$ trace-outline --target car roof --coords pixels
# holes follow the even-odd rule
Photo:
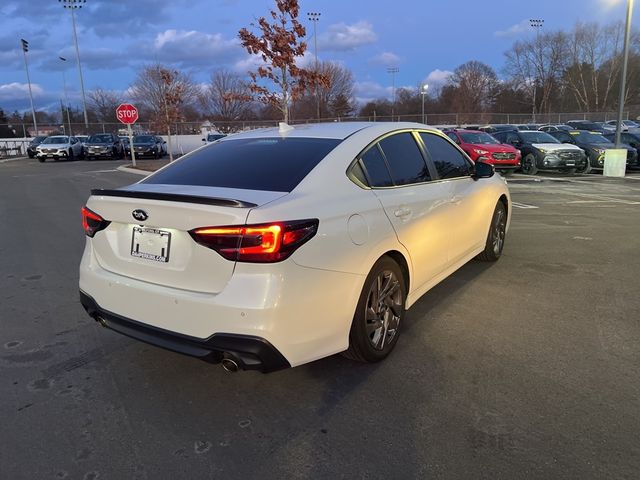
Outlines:
[[[288,138],[317,138],[338,139],[342,140],[359,131],[370,128],[386,126],[391,130],[408,129],[419,129],[437,132],[440,130],[419,123],[407,122],[330,122],[325,123],[290,125],[286,125],[282,128],[277,127],[258,129],[246,132],[238,133],[231,136],[224,137],[219,141],[232,141],[238,139],[263,138],[271,138],[280,136]]]
[[[449,132],[454,131],[460,133],[478,133],[487,134],[487,132],[484,132],[480,130],[471,129],[459,128],[455,128],[451,129],[447,129],[443,131],[445,132]]]

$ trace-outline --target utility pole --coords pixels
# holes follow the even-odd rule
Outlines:
[[[535,29],[536,33],[536,43],[535,48],[538,48],[540,43],[539,38],[540,29],[544,26],[544,19],[529,19],[530,26]],[[535,124],[536,106],[536,100],[537,80],[535,77],[533,80],[533,97],[532,120]]]
[[[85,127],[87,131],[85,133],[89,134],[89,126],[84,85],[83,77],[80,59],[75,18],[75,10],[80,9],[86,4],[87,0],[57,0],[62,4],[63,8],[70,10],[71,14],[75,47],[82,97],[84,114]]]
[[[391,119],[393,122],[396,99],[395,84],[395,74],[399,73],[399,68],[397,67],[388,67],[386,72],[392,75],[392,108]]]
[[[423,84],[421,87],[420,91],[422,98],[422,123],[426,125],[425,116],[425,97],[427,93],[429,87],[428,84]]]
[[[625,31],[623,54],[623,63],[620,84],[620,90],[615,137],[615,144],[616,148],[620,148],[621,144],[621,133],[626,87],[626,80],[628,64],[629,45],[631,24],[633,5],[633,0],[627,0],[627,5]]]
[[[65,102],[66,106],[66,110],[67,122],[69,126],[69,136],[72,136],[72,128],[70,118],[69,107],[69,103],[67,94],[66,81],[66,72],[65,74],[66,66],[66,58],[59,56],[59,58],[63,63],[63,68],[62,72],[63,80],[63,89]],[[63,118],[63,124],[64,122],[64,116]]]
[[[316,27],[317,23],[320,19],[321,13],[319,12],[311,12],[307,13],[309,21],[313,22],[314,40],[315,62],[315,70],[317,75],[319,72],[318,54],[317,43],[317,31]],[[316,79],[314,83],[316,100],[316,111],[317,119],[320,119],[320,100],[318,84]]]
[[[35,112],[33,100],[31,84],[28,66],[27,57],[26,53],[28,52],[29,47],[29,43],[25,39],[21,39],[23,53],[25,65],[25,68],[27,76],[30,101],[34,126],[36,136],[38,136],[38,129]]]

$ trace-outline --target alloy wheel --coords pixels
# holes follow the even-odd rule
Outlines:
[[[365,307],[365,312],[366,332],[370,343],[375,350],[384,350],[385,347],[392,342],[397,333],[400,321],[400,317],[402,312],[402,290],[399,281],[394,272],[387,270],[383,270],[375,279],[372,283],[369,291]]]

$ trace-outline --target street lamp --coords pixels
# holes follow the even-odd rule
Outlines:
[[[65,74],[66,66],[66,58],[59,56],[59,58],[63,63],[62,75],[63,77],[63,89],[65,102],[66,106],[66,110],[67,122],[69,126],[69,135],[72,135],[72,129],[70,119],[69,107],[69,103],[67,94],[66,81],[66,72]],[[64,122],[64,116],[63,118],[63,124]]]
[[[25,68],[27,76],[29,93],[33,120],[36,137],[38,134],[38,129],[35,112],[33,100],[31,84],[28,66],[27,57],[26,53],[28,52],[29,47],[29,43],[26,39],[21,39],[21,42],[25,64]]]
[[[399,68],[397,67],[388,67],[386,72],[392,75],[392,105],[391,120],[393,121],[395,105],[396,98],[395,97],[395,74],[399,73]]]
[[[84,115],[85,126],[88,134],[89,124],[88,119],[84,84],[79,51],[75,18],[75,10],[80,9],[86,4],[87,0],[58,0],[58,2],[62,4],[63,8],[70,10],[71,14],[75,46],[79,76],[82,96]]]
[[[544,19],[529,19],[530,26],[535,29],[536,33],[536,43],[535,48],[539,48],[539,36],[540,30],[544,25]],[[532,120],[535,124],[536,104],[536,97],[537,83],[537,79],[533,78],[533,97]]]
[[[426,125],[425,116],[425,97],[427,93],[429,87],[428,84],[423,84],[421,87],[420,91],[422,98],[422,123]]]
[[[621,135],[622,121],[625,97],[626,81],[628,62],[630,32],[633,4],[633,0],[627,0],[627,5],[625,31],[623,54],[623,63],[621,75],[619,102],[617,116],[615,139],[615,144],[616,148],[620,148],[621,144]]]
[[[318,56],[317,43],[317,32],[316,27],[317,23],[320,19],[321,13],[319,12],[308,12],[307,15],[309,21],[313,22],[314,40],[315,62],[315,70],[317,75],[319,72]],[[317,79],[315,79],[314,83],[316,99],[316,110],[317,118],[320,119],[320,100]]]

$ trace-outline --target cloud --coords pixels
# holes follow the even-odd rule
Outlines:
[[[429,73],[425,79],[423,83],[429,84],[430,88],[434,86],[442,86],[447,83],[450,78],[453,74],[452,71],[436,69]]]
[[[526,32],[531,31],[532,28],[528,19],[525,19],[516,24],[515,24],[504,30],[496,31],[494,32],[494,36],[499,37],[513,37],[522,34]]]
[[[391,99],[393,92],[392,86],[385,86],[373,81],[363,81],[361,82],[355,82],[354,87],[354,95],[357,102],[363,104],[376,99],[383,98]]]
[[[383,52],[376,56],[371,59],[371,62],[377,64],[387,66],[398,65],[400,62],[400,57],[392,52]]]
[[[183,67],[211,65],[212,68],[221,63],[230,63],[234,57],[240,56],[242,51],[237,38],[225,39],[220,33],[210,34],[204,32],[169,29],[157,34],[152,47],[147,53],[156,61],[172,63]]]
[[[0,84],[0,101],[15,100],[24,100],[29,98],[29,88],[27,83],[12,82],[7,84]],[[38,84],[32,83],[31,87],[34,98],[44,95],[44,89]]]
[[[364,45],[371,44],[377,41],[377,36],[373,29],[373,25],[365,21],[361,21],[351,25],[341,23],[330,25],[325,33],[318,35],[318,39],[319,49],[327,51],[348,51]]]

